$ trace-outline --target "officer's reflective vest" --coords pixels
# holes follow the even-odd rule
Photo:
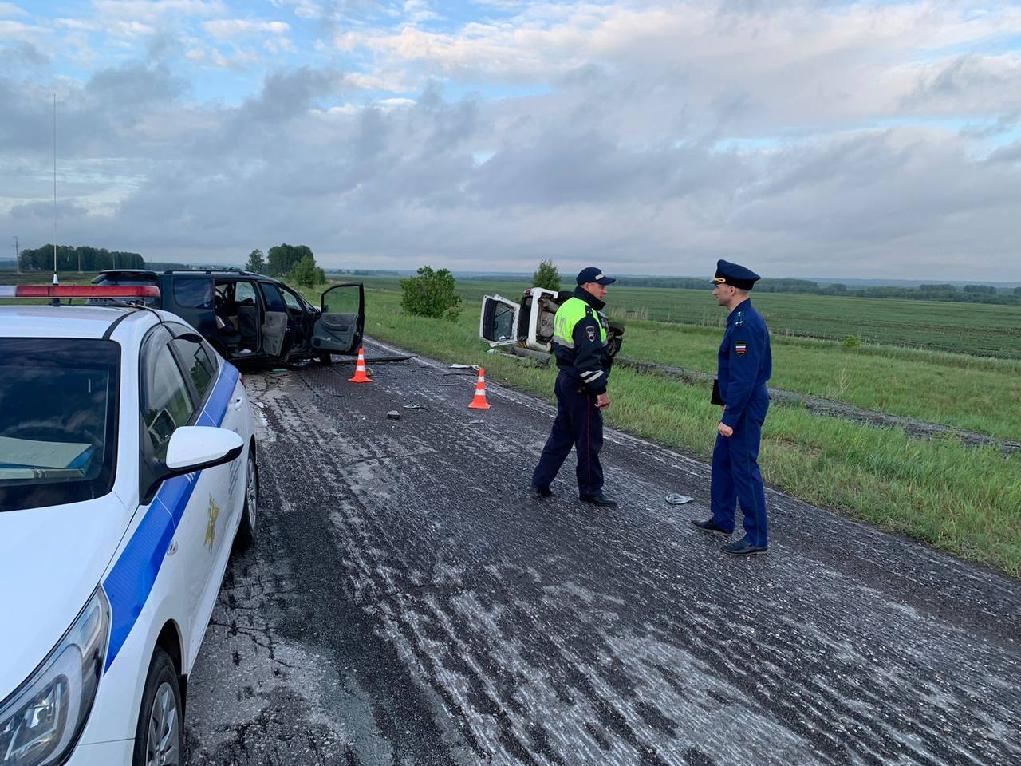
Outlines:
[[[557,311],[554,318],[554,341],[567,348],[574,349],[575,345],[573,338],[574,330],[578,322],[588,316],[594,317],[600,329],[600,340],[602,345],[607,344],[607,330],[601,314],[593,309],[584,301],[577,297],[570,297]]]

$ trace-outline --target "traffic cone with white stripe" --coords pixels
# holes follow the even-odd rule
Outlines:
[[[490,405],[487,400],[486,393],[485,374],[483,368],[480,368],[473,401],[468,406],[469,409],[477,409],[486,410],[490,409]]]
[[[364,347],[360,347],[359,350],[357,359],[355,375],[348,381],[354,383],[371,383],[372,380],[367,373],[364,351]]]

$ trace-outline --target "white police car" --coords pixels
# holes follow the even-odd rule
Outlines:
[[[219,590],[235,536],[242,545],[253,540],[257,494],[257,466],[251,409],[237,370],[223,359],[189,326],[169,313],[130,307],[0,306],[0,766],[182,764],[182,716],[187,682]],[[79,287],[36,288],[79,296]],[[109,288],[102,297],[124,297],[125,288]]]

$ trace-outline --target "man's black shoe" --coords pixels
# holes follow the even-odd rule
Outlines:
[[[699,529],[707,533],[723,537],[730,537],[731,532],[720,527],[710,518],[709,520],[703,521],[692,520],[692,524]]]
[[[580,496],[581,501],[602,508],[614,509],[617,508],[617,502],[601,492],[598,495]]]
[[[530,486],[530,492],[533,497],[540,499],[544,499],[552,497],[554,493],[552,491],[549,487],[542,487]]]
[[[745,537],[738,541],[724,546],[723,551],[731,555],[737,556],[764,553],[768,550],[766,546],[758,546],[751,544],[747,537]]]

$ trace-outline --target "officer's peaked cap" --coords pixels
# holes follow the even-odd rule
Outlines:
[[[594,282],[605,286],[614,283],[617,279],[606,276],[598,267],[591,266],[585,268],[580,271],[577,277],[577,284],[582,285],[590,282]]]
[[[714,284],[727,284],[742,290],[751,290],[755,282],[759,280],[760,276],[746,267],[720,259],[717,263]]]

